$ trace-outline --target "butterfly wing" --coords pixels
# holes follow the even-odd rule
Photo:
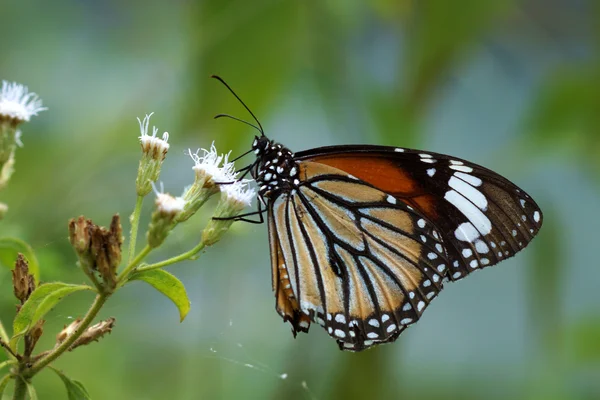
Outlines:
[[[277,310],[284,319],[291,322],[294,332],[308,329],[307,321],[313,321],[323,326],[338,343],[342,349],[356,351],[378,344],[395,340],[405,327],[417,321],[426,307],[442,288],[442,279],[448,268],[448,261],[441,237],[434,224],[414,208],[383,191],[339,169],[318,162],[302,161],[299,165],[302,182],[298,190],[284,192],[269,202],[269,224],[271,251],[273,258],[273,282],[277,300]]]
[[[395,197],[398,201],[411,206],[433,223],[440,232],[452,266],[447,277],[452,280],[461,279],[474,270],[493,265],[515,254],[526,246],[538,232],[542,224],[542,211],[529,195],[505,178],[488,169],[464,160],[436,153],[392,147],[359,145],[324,147],[294,154],[299,163],[315,162],[339,169]]]

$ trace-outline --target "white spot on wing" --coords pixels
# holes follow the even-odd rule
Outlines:
[[[436,171],[436,169],[434,168],[429,168],[431,169],[427,169],[427,174],[428,176],[433,177],[435,175]]]
[[[465,197],[482,210],[486,210],[488,205],[486,197],[478,190],[464,181],[454,176],[452,176],[448,182],[449,186]]]
[[[475,243],[475,246],[478,253],[488,253],[489,251],[489,249],[486,243],[481,240],[477,240]]]
[[[450,165],[450,168],[454,170],[464,172],[469,173],[473,172],[473,169],[470,167],[462,165]]]
[[[533,215],[534,220],[537,224],[540,220],[540,213],[537,211],[535,211]]]
[[[454,175],[459,178],[465,181],[474,186],[479,186],[482,184],[482,180],[479,178],[472,175],[461,172],[455,172]]]
[[[345,332],[339,329],[336,329],[334,332],[335,336],[337,336],[341,338],[345,338],[346,335]]]
[[[454,233],[456,238],[461,241],[472,242],[480,236],[479,232],[469,221],[458,226]]]
[[[485,235],[491,231],[492,226],[491,222],[483,212],[455,190],[447,191],[444,197],[447,201],[454,205],[470,222],[473,227],[478,231]]]
[[[394,151],[397,152],[405,152],[405,149],[401,148],[395,148]]]
[[[391,203],[392,204],[396,204],[397,201],[396,198],[390,195],[388,195],[387,198],[387,202]]]
[[[378,320],[376,319],[372,319],[368,321],[368,324],[374,327],[379,327],[380,325]]]

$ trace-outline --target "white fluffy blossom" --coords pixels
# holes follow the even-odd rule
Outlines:
[[[221,187],[223,201],[236,205],[234,208],[241,210],[246,207],[251,205],[252,201],[256,195],[256,191],[246,185],[251,181],[243,180],[241,181],[237,181],[231,184],[223,185]]]
[[[141,135],[139,138],[141,143],[142,149],[144,153],[151,154],[155,158],[164,158],[169,148],[168,140],[169,136],[168,132],[164,132],[161,138],[157,136],[158,128],[153,126],[153,134],[149,136],[148,132],[150,117],[154,114],[152,113],[146,115],[143,120],[137,119],[139,123]]]
[[[218,154],[214,143],[211,146],[210,150],[200,149],[193,154],[191,150],[187,150],[194,163],[193,169],[196,175],[196,180],[212,184],[221,183],[232,182],[236,180],[236,175],[234,167],[234,164],[228,161],[229,154]],[[203,154],[199,155],[201,151]]]
[[[29,121],[32,116],[36,116],[41,111],[47,110],[47,108],[42,106],[42,101],[37,94],[28,91],[26,86],[14,82],[2,81],[2,88],[0,92],[0,116],[18,121],[18,122]]]

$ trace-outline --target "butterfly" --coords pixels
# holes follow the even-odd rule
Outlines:
[[[365,145],[348,145],[321,147],[295,153],[283,145],[268,138],[256,116],[221,78],[213,76],[226,86],[253,117],[257,125],[226,114],[219,114],[215,118],[228,117],[252,126],[261,134],[254,137],[251,150],[257,158],[240,172],[251,175],[258,185],[258,211],[237,216],[237,220],[262,223],[266,212],[272,265],[272,285],[276,300],[276,310],[284,321],[291,324],[293,334],[308,331],[312,323],[320,324],[343,350],[360,351],[376,345],[395,341],[406,328],[418,321],[427,307],[443,288],[444,283],[462,279],[473,272],[496,264],[514,255],[528,245],[542,226],[542,211],[530,196],[507,179],[488,169],[462,159],[432,152],[396,147]],[[248,219],[252,215],[258,215],[259,220]]]

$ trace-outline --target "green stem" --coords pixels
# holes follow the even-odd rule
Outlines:
[[[125,283],[127,279],[131,273],[140,262],[151,252],[153,248],[148,245],[125,267],[125,268],[119,275],[117,278],[118,286],[120,286]]]
[[[23,377],[19,376],[15,376],[15,385],[14,389],[13,400],[24,400],[26,399],[27,389],[27,383]]]
[[[80,336],[87,328],[94,319],[108,298],[107,294],[98,294],[90,308],[79,325],[71,335],[59,345],[49,352],[48,354],[37,361],[27,370],[23,374],[23,379],[28,379],[32,377],[46,366],[52,362],[68,349]]]
[[[171,258],[157,263],[145,265],[138,268],[137,271],[145,271],[152,270],[164,267],[175,263],[193,258],[196,254],[202,250],[205,246],[204,242],[200,242],[197,246],[190,250],[177,256]]]
[[[131,227],[128,256],[128,264],[131,264],[135,253],[138,229],[143,200],[143,196],[137,196],[136,203],[134,210],[130,218]]]

